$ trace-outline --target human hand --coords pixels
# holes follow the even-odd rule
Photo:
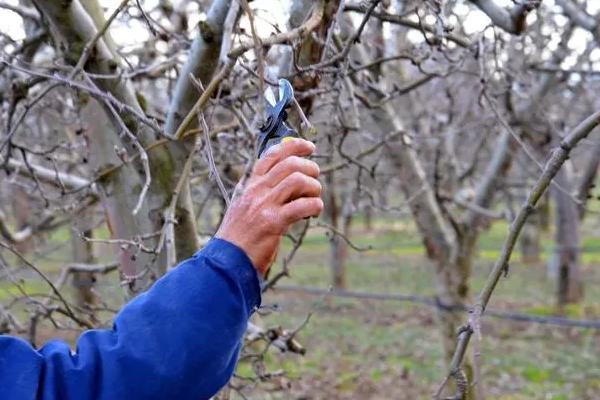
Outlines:
[[[319,215],[323,208],[323,202],[320,197],[322,186],[317,179],[320,172],[318,165],[314,162],[305,158],[314,152],[316,146],[309,141],[295,138],[271,147],[264,156],[256,162],[252,173],[243,185],[239,186],[219,228],[215,236],[228,241],[245,251],[259,274],[264,275],[274,261],[281,238],[290,225],[305,218]]]

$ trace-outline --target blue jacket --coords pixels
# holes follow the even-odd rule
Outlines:
[[[247,255],[234,245],[224,240],[212,239],[207,246],[156,282],[151,289],[132,300],[116,316],[112,330],[92,330],[84,332],[77,341],[77,350],[73,353],[66,343],[59,341],[51,341],[37,351],[20,338],[0,336],[0,400],[53,399],[109,399],[113,400],[162,399],[208,399],[227,383],[233,372],[249,317],[260,302],[260,289],[257,275]]]

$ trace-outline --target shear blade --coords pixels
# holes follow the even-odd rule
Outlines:
[[[279,101],[285,100],[287,105],[293,96],[293,88],[289,82],[285,79],[279,79]]]
[[[277,101],[275,98],[275,95],[271,87],[267,87],[267,88],[264,93],[264,96],[267,102],[273,107],[276,105]]]

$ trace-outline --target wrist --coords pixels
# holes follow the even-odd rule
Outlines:
[[[252,266],[256,271],[261,278],[263,278],[266,271],[266,269],[259,267],[258,261],[255,254],[251,250],[250,244],[240,238],[236,235],[229,234],[227,231],[218,230],[214,237],[228,242],[234,245],[248,257]]]

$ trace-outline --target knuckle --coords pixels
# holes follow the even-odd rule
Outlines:
[[[279,161],[281,157],[281,149],[279,145],[275,145],[267,150],[262,156],[255,164],[255,169],[265,170]]]
[[[259,181],[257,180],[253,180],[248,182],[244,188],[240,188],[241,194],[246,196],[253,197],[258,193],[258,189]]]
[[[265,152],[263,158],[270,158],[277,157],[283,148],[285,148],[284,144],[281,143],[270,146]]]
[[[316,179],[317,185],[317,195],[321,195],[322,191],[323,191],[323,187],[321,183],[317,180]]]
[[[260,208],[257,213],[260,221],[261,225],[266,227],[269,229],[277,225],[277,220],[276,213],[274,213],[272,209],[268,208]]]
[[[320,215],[324,208],[324,204],[322,200],[319,198],[314,198],[308,203],[305,210],[305,214],[307,214],[311,216],[316,216]]]
[[[272,150],[269,149],[265,155],[261,158],[261,160],[264,164],[269,165],[275,161],[279,158],[279,153],[278,149]]]
[[[299,156],[295,155],[291,155],[288,159],[291,165],[296,167],[300,167],[305,164],[304,163],[305,159]]]
[[[248,195],[248,193],[244,193],[244,194],[240,196],[237,202],[237,205],[242,208],[240,209],[247,210],[248,210],[252,208],[254,203],[254,196]]]
[[[322,199],[318,198],[316,200],[316,209],[319,214],[323,211],[324,207],[324,203]]]
[[[284,141],[283,144],[284,146],[291,147],[296,147],[300,145],[304,141],[300,138],[294,137],[290,137],[289,139]]]
[[[284,162],[283,169],[287,172],[299,170],[302,164],[302,159],[297,156],[293,155],[288,157],[284,160]]]
[[[302,153],[309,152],[314,150],[314,145],[312,142],[305,140],[301,138],[294,138],[283,143],[291,152],[298,153]]]
[[[307,160],[311,169],[315,176],[316,177],[320,175],[320,169],[319,165],[315,162],[310,160]]]
[[[314,178],[310,177],[306,177],[306,180],[308,189],[310,189],[311,193],[316,193],[320,194],[322,190],[322,185],[320,181]]]
[[[306,185],[307,181],[307,176],[298,171],[294,171],[290,176],[289,179],[291,184],[295,186],[302,186]]]

